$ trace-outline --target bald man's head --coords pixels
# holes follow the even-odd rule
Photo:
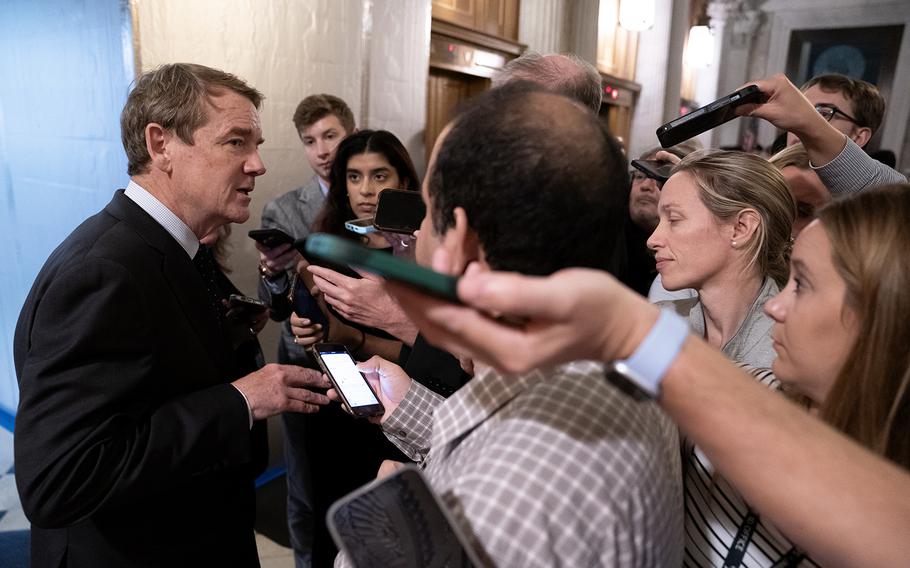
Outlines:
[[[591,64],[573,54],[563,55],[556,54],[544,55],[534,52],[529,52],[509,62],[493,77],[493,87],[496,88],[515,81],[530,81],[550,91],[561,94],[578,101],[591,109],[594,113],[598,113],[602,102],[602,93],[601,76]]]
[[[590,113],[576,102],[524,81],[492,90],[474,99],[468,108],[457,117],[439,149],[427,184],[435,233],[443,234],[454,225],[454,209],[461,206],[484,248],[487,262],[495,269],[512,270],[528,274],[548,274],[568,266],[608,268],[624,220],[625,194],[628,189],[627,164],[618,144],[598,120],[592,120]]]

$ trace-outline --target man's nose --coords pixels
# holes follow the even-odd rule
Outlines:
[[[258,149],[257,149],[245,164],[245,173],[255,176],[260,176],[266,173],[266,167]]]

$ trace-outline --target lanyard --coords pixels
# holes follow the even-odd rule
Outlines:
[[[745,552],[752,540],[754,532],[759,522],[759,516],[755,513],[750,508],[739,527],[732,544],[724,561],[723,568],[739,568],[742,564],[742,562]],[[789,551],[772,565],[772,568],[795,568],[806,556],[793,546]]]

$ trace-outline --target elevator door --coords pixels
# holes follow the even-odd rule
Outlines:
[[[473,96],[488,89],[490,85],[490,79],[444,70],[431,67],[429,71],[427,95],[427,115],[425,135],[427,160],[438,135],[458,110],[461,104]]]

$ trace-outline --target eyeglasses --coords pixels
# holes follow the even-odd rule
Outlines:
[[[856,119],[845,113],[832,104],[823,103],[815,105],[815,109],[825,120],[829,122],[837,115],[841,116],[852,123],[859,125],[858,121]]]
[[[651,178],[639,170],[635,170],[629,172],[630,179],[633,184],[637,183],[641,183],[648,179],[652,179],[656,182],[658,189],[662,189],[663,183],[653,178]]]

